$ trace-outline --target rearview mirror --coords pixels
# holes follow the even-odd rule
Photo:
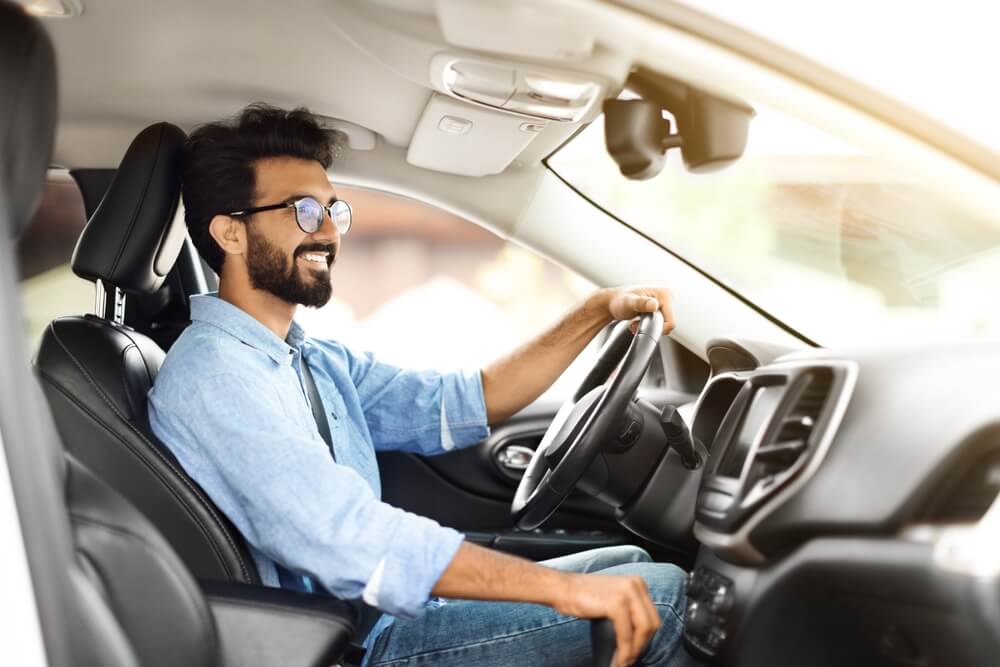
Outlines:
[[[679,146],[686,169],[702,174],[724,168],[742,156],[746,146],[750,122],[756,113],[751,107],[743,103],[718,97],[676,81],[659,78],[641,71],[630,77],[629,86],[638,92],[644,99],[624,100],[608,100],[604,102],[606,147],[616,161],[623,175],[632,179],[652,178],[662,170],[667,150]],[[662,116],[665,110],[676,120],[677,132],[673,134],[670,121]]]

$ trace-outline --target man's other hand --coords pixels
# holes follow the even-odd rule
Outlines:
[[[608,618],[614,625],[616,638],[615,665],[623,667],[636,661],[660,625],[660,618],[652,602],[644,580],[640,577],[591,574],[567,574],[567,581],[552,606],[558,612],[564,615],[582,618]]]
[[[671,307],[671,298],[670,291],[666,288],[633,286],[629,287],[606,288],[598,291],[592,298],[596,299],[599,307],[605,307],[613,320],[631,320],[645,314],[658,310],[662,313],[664,320],[663,335],[669,334],[674,328],[675,322]]]

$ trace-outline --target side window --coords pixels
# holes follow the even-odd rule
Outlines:
[[[382,360],[409,368],[477,368],[508,352],[555,321],[594,289],[592,283],[520,246],[504,240],[473,223],[426,204],[387,194],[338,186],[338,194],[353,206],[354,224],[342,247],[333,270],[333,297],[327,306],[318,310],[300,309],[299,318],[312,335],[334,337],[355,349],[373,351]]]
[[[65,170],[54,170],[49,172],[39,204],[31,223],[19,241],[17,247],[27,332],[30,346],[34,350],[46,325],[55,317],[92,311],[94,299],[94,287],[90,282],[77,277],[70,268],[70,261],[76,242],[86,223],[86,218],[82,196],[74,180]]]

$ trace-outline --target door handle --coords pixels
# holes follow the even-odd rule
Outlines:
[[[509,445],[498,450],[495,455],[496,461],[502,468],[513,471],[522,471],[527,468],[534,454],[534,450],[529,447],[521,445]]]

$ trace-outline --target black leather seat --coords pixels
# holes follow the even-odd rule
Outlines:
[[[13,275],[13,246],[9,238],[23,230],[39,194],[54,134],[55,86],[54,53],[44,30],[18,7],[0,0],[0,277],[0,308],[16,317],[0,324],[0,358],[5,363],[0,383],[0,425],[3,431],[3,452],[11,472],[46,648],[46,662],[55,667],[74,665],[128,666],[293,665],[318,667],[339,659],[354,632],[355,612],[348,604],[328,597],[302,595],[256,586],[223,583],[203,591],[173,550],[142,514],[71,455],[65,456],[24,361],[25,345],[17,330],[17,285]],[[65,364],[84,354],[80,340],[116,341],[120,364],[133,368],[136,361],[117,331],[88,340],[89,327],[107,325],[83,319],[61,331],[56,346],[66,354]],[[113,396],[101,394],[111,415],[128,408],[130,419],[140,414],[129,389]],[[83,378],[98,379],[96,367],[80,365]],[[115,265],[128,245],[119,239]],[[90,399],[79,400],[80,410],[86,410]],[[88,451],[78,437],[77,451]],[[87,418],[104,419],[104,411]]]
[[[75,457],[139,508],[158,528],[196,576],[207,579],[257,584],[257,572],[239,534],[149,430],[145,400],[166,353],[150,338],[122,324],[127,294],[151,294],[160,287],[179,254],[185,235],[183,220],[174,219],[179,197],[178,162],[185,136],[178,127],[160,122],[143,130],[130,145],[108,190],[80,236],[71,266],[79,276],[96,282],[97,310],[106,309],[106,317],[98,314],[60,318],[52,322],[44,332],[35,363],[62,438]]]

